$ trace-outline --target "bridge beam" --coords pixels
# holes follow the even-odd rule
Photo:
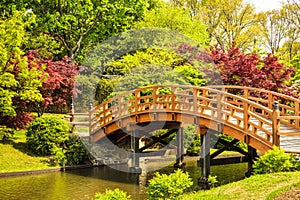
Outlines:
[[[180,127],[177,132],[176,137],[177,148],[176,163],[174,165],[175,168],[183,168],[185,167],[185,163],[183,163],[184,155],[184,146],[183,139],[184,141],[183,132],[183,127]]]
[[[208,180],[210,173],[210,137],[209,130],[206,134],[202,135],[201,136],[201,143],[200,158],[200,162],[202,162],[203,163],[201,169],[202,167],[202,177],[199,178],[198,181],[199,186],[203,189],[210,189],[209,182],[208,184]]]
[[[131,166],[129,170],[132,173],[141,173],[142,171],[141,167],[140,169],[139,156],[139,130],[135,130],[131,131],[131,141],[132,157],[132,161]]]

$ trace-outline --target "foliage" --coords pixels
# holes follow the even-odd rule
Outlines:
[[[190,66],[180,55],[176,54],[176,52],[171,52],[170,50],[155,48],[149,48],[145,50],[139,50],[135,52],[129,53],[125,55],[120,58],[109,63],[105,70],[104,74],[117,75],[124,75],[134,68],[139,66],[146,65],[162,65],[167,66],[171,68],[173,68],[176,66],[181,66],[185,65]]]
[[[23,53],[21,47],[27,40],[26,28],[28,28],[35,19],[32,17],[26,17],[24,13],[16,11],[9,19],[4,20],[0,20],[0,125],[3,125],[9,128],[23,128],[34,118],[26,110],[28,103],[39,102],[43,100],[42,96],[39,90],[43,82],[47,78],[47,74],[44,71],[44,66],[39,66],[31,56],[21,56]]]
[[[64,120],[56,116],[43,116],[37,118],[31,122],[26,131],[26,142],[29,147],[38,155],[50,155],[54,156],[54,161],[62,166],[69,165],[75,165],[83,163],[87,156],[87,152],[84,146],[81,142],[79,137],[68,134],[69,130],[68,126]]]
[[[72,135],[70,135],[68,139],[65,143],[65,145],[63,148],[63,152],[66,158],[66,163],[64,164],[72,166],[73,165],[82,164],[85,159],[87,158],[88,152],[87,152],[85,147],[78,136]]]
[[[218,183],[217,176],[215,176],[209,175],[208,180],[207,180],[209,185],[211,186],[209,187],[216,187],[214,186]]]
[[[241,49],[234,46],[226,51],[218,46],[211,48],[211,57],[212,59],[219,69],[219,72],[225,85],[234,85],[254,87],[278,92],[293,96],[293,92],[288,86],[288,81],[291,77],[293,73],[294,69],[286,67],[284,64],[279,62],[277,57],[271,54],[269,54],[265,57],[261,59],[258,55],[254,53],[250,54],[246,54],[241,51]]]
[[[284,11],[282,10],[271,10],[266,12],[262,12],[259,14],[261,19],[259,23],[261,24],[263,33],[263,37],[266,41],[265,46],[267,48],[268,52],[274,53],[278,52],[287,35],[290,30],[290,26],[288,29],[287,27],[288,23],[288,19]]]
[[[279,147],[273,146],[273,150],[269,150],[267,153],[262,156],[260,156],[258,160],[254,162],[253,169],[254,167],[254,173],[257,174],[261,174],[279,172],[291,171],[295,170],[296,166],[295,158],[290,154],[284,152],[284,150],[277,148]]]
[[[30,30],[33,36],[40,36],[41,33],[49,35],[57,41],[63,49],[62,55],[58,58],[61,59],[66,55],[73,60],[81,61],[91,46],[119,32],[129,29],[133,23],[133,22],[142,18],[148,5],[147,0],[131,0],[127,1],[119,0],[115,1],[109,0],[105,1],[85,0],[68,0],[56,1],[48,0],[40,1],[32,0],[22,1],[23,0],[17,2],[13,1],[0,3],[0,7],[6,6],[7,8],[14,7],[20,10],[30,10],[37,16],[35,25],[31,27]]]
[[[196,42],[201,45],[205,45],[208,41],[208,35],[206,31],[206,26],[199,20],[193,20],[189,14],[187,10],[182,7],[171,6],[166,4],[166,5],[156,9],[151,10],[146,12],[144,17],[142,21],[136,23],[137,28],[145,27],[149,27],[166,28],[175,31],[177,31],[186,36],[192,38]]]
[[[197,135],[196,133],[196,129],[195,125],[191,124],[188,124],[188,126],[184,128],[184,148],[186,148],[186,154],[189,156],[198,156],[200,153],[200,135]]]
[[[137,51],[131,54],[127,54],[117,60],[110,62],[105,70],[105,74],[113,75],[119,77],[109,79],[103,78],[99,80],[96,96],[98,101],[101,102],[112,92],[117,93],[121,91],[126,91],[140,87],[157,84],[178,84],[203,86],[207,81],[204,77],[205,73],[189,63],[185,58],[186,54],[182,56],[174,51],[155,48],[147,48],[149,49]]]
[[[44,117],[39,117],[32,121],[28,127],[26,131],[26,142],[29,147],[38,155],[50,155],[57,151],[58,148],[62,148],[68,139],[68,134],[69,128],[65,121],[57,117],[53,117],[43,116]]]
[[[169,175],[156,173],[155,174],[154,178],[149,181],[149,185],[147,189],[146,193],[149,199],[176,199],[185,192],[189,188],[193,185],[192,179],[189,176],[187,172],[185,173],[179,169]]]
[[[31,57],[36,61],[38,65],[44,65],[46,68],[45,72],[50,75],[43,83],[41,88],[39,88],[41,94],[42,94],[44,101],[42,102],[35,102],[33,105],[35,111],[37,111],[39,116],[41,116],[47,108],[51,107],[55,107],[57,110],[71,104],[72,99],[72,95],[77,92],[78,92],[75,88],[75,77],[79,72],[79,66],[71,61],[70,59],[66,57],[61,60],[57,61],[50,59],[44,59],[39,56],[37,51],[28,51],[26,56]]]
[[[130,200],[131,198],[131,196],[129,195],[127,195],[127,193],[117,188],[118,189],[112,190],[107,189],[105,193],[101,194],[102,193],[96,193],[93,199],[94,200]]]
[[[207,27],[207,30],[211,38],[211,45],[219,44],[222,48],[227,49],[231,48],[232,42],[236,42],[237,46],[241,48],[246,51],[247,50],[254,49],[259,41],[261,40],[261,27],[258,23],[260,20],[255,12],[255,8],[250,4],[243,0],[233,0],[229,1],[217,0],[204,0],[197,6],[199,10],[195,18],[201,19]]]

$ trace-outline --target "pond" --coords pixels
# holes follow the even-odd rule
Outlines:
[[[144,173],[140,175],[136,174],[130,174],[105,166],[100,167],[95,167],[91,168],[74,170],[65,172],[54,172],[42,174],[28,175],[13,177],[0,178],[0,199],[11,200],[17,200],[21,199],[32,200],[78,200],[91,199],[96,192],[105,192],[106,189],[112,189],[119,188],[131,195],[134,200],[141,200],[146,199],[145,192],[145,187],[147,180],[153,176],[153,172],[149,173]],[[239,163],[241,164],[236,164],[217,166],[212,166],[211,169],[212,175],[217,176],[219,183],[224,184],[242,179],[244,178],[244,174],[247,170],[247,163]],[[194,180],[194,184],[197,185],[197,180],[201,175],[201,171],[196,162],[197,158],[188,158],[185,160],[186,164],[186,169]],[[171,164],[170,166],[157,170],[163,173],[169,173],[174,170]],[[156,166],[161,164],[163,162],[153,162],[144,164],[148,166],[154,165]]]

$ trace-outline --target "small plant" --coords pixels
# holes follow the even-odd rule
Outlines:
[[[131,196],[129,195],[127,195],[127,193],[119,189],[114,189],[116,190],[106,190],[106,192],[104,193],[96,193],[96,194],[93,199],[94,200],[131,200]]]
[[[208,179],[208,183],[210,187],[216,187],[214,186],[218,183],[217,176],[215,176],[209,175]]]
[[[187,172],[185,173],[181,170],[179,169],[169,175],[156,173],[154,177],[154,178],[149,181],[149,185],[146,190],[147,195],[150,200],[161,199],[176,199],[191,187],[193,184],[192,180]]]
[[[254,174],[262,174],[278,172],[292,171],[296,169],[297,167],[296,159],[293,155],[286,153],[281,149],[275,146],[273,146],[273,150],[270,150],[256,161],[255,161],[253,166],[254,170]]]

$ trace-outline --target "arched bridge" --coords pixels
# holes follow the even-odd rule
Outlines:
[[[129,91],[114,97],[89,111],[89,117],[90,137],[93,142],[101,140],[104,136],[115,135],[118,141],[121,141],[128,133],[134,129],[141,129],[146,132],[150,132],[162,128],[171,128],[181,123],[192,123],[197,125],[197,133],[204,134],[207,129],[212,129],[226,134],[244,142],[263,153],[272,148],[273,145],[279,146],[288,152],[300,152],[300,100],[289,96],[274,92],[256,88],[237,86],[214,86],[202,87],[175,85],[154,85]]]

